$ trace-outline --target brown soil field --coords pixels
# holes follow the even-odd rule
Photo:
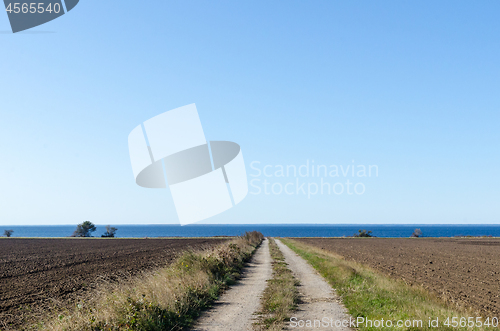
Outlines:
[[[120,279],[135,275],[142,271],[167,265],[182,252],[190,249],[195,250],[207,248],[221,243],[227,239],[198,238],[194,239],[67,239],[22,239],[11,238],[0,240],[0,330],[15,328],[41,314],[50,307],[59,307],[72,304],[74,300],[89,294],[92,289],[104,282],[114,282]]]
[[[463,307],[472,309],[486,316],[500,316],[500,238],[408,238],[396,239],[374,238],[294,238],[300,242],[333,252],[343,257],[347,260],[353,260],[380,271],[387,275],[404,280],[408,284],[422,286],[444,299],[448,302]]]

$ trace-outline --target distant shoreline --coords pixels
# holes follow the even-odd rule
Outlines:
[[[241,235],[248,231],[258,231],[269,237],[289,237],[293,238],[306,237],[331,238],[351,237],[361,230],[371,231],[373,236],[381,238],[409,238],[415,230],[420,229],[422,237],[429,238],[464,237],[500,237],[500,225],[430,225],[420,224],[394,225],[386,224],[382,225],[360,224],[343,225],[297,224],[287,225],[283,224],[275,225],[270,224],[222,225],[212,225],[204,224],[187,226],[173,225],[112,225],[117,228],[116,238],[185,238],[232,237]],[[26,226],[5,225],[0,227],[0,234],[7,230],[13,230],[12,238],[68,238],[76,229],[76,225]],[[99,238],[106,231],[105,226],[96,224],[96,230],[92,235]]]

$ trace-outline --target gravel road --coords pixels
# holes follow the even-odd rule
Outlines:
[[[272,274],[271,257],[269,253],[269,246],[267,238],[257,251],[248,266],[244,271],[242,279],[225,293],[221,297],[215,304],[213,308],[203,313],[192,331],[241,331],[254,330],[253,324],[256,320],[256,313],[260,307],[260,298]],[[350,321],[350,317],[332,288],[308,263],[280,241],[276,240],[277,245],[284,255],[289,268],[300,282],[299,291],[302,299],[297,311],[293,313],[295,325],[287,323],[287,330],[316,330],[325,328],[346,331],[351,329],[345,326],[335,327],[335,321],[345,322]],[[308,320],[312,327],[307,327]]]
[[[256,321],[254,313],[258,311],[260,307],[260,298],[267,284],[266,280],[272,277],[271,257],[269,252],[268,241],[269,240],[265,239],[244,271],[241,280],[222,295],[220,299],[215,303],[213,308],[203,313],[192,330],[199,331],[238,331],[253,330],[252,324]]]
[[[293,325],[291,321],[288,326],[288,330],[306,330],[331,329],[340,330],[352,330],[348,327],[344,327],[351,318],[341,303],[340,299],[331,287],[304,259],[300,257],[280,241],[276,239],[277,244],[284,256],[289,268],[300,282],[299,290],[301,302],[297,311],[291,316],[296,318],[293,322],[301,324]],[[343,326],[335,327],[335,321],[345,321]],[[313,327],[306,327],[308,319]],[[328,325],[319,322],[317,321],[327,321]],[[314,327],[314,321],[316,321],[316,327]],[[303,322],[304,327],[301,326]]]

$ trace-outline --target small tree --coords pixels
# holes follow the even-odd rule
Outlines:
[[[415,229],[411,236],[412,237],[413,237],[417,238],[422,236],[422,232],[421,230],[417,228],[418,229]]]
[[[77,225],[77,229],[74,232],[72,236],[73,237],[90,237],[92,233],[92,232],[96,231],[96,228],[94,224],[89,221],[86,221],[82,223]]]
[[[15,230],[4,230],[4,236],[8,237],[12,237],[11,236],[14,231]]]
[[[362,229],[358,230],[359,233],[358,234],[354,234],[354,237],[373,237],[372,232],[373,231],[361,230]]]
[[[115,237],[115,234],[118,229],[109,225],[106,226],[106,232],[100,237]]]

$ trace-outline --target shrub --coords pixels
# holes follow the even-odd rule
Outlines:
[[[421,230],[417,228],[418,229],[415,229],[411,236],[412,237],[413,237],[417,238],[422,236],[422,232]]]
[[[373,237],[372,232],[373,231],[369,231],[362,229],[364,230],[358,230],[359,233],[357,234],[352,235],[355,237]]]
[[[118,229],[109,225],[106,226],[106,232],[100,237],[115,237],[115,234]]]
[[[11,236],[14,231],[15,230],[4,230],[4,236],[8,237],[12,237]]]
[[[250,232],[245,232],[245,233],[242,237],[246,240],[252,245],[259,244],[264,238],[263,234],[257,231],[254,231]]]
[[[72,237],[90,237],[92,232],[96,231],[96,228],[94,224],[89,221],[86,221],[82,223],[77,225],[77,229],[73,232]]]

